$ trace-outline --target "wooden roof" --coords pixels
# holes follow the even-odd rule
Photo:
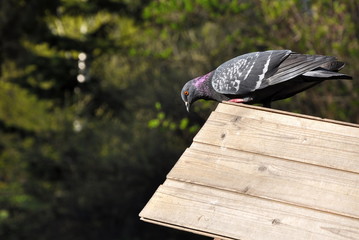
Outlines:
[[[157,190],[140,214],[142,220],[204,235],[224,239],[261,240],[316,239],[324,240],[343,239],[359,239],[359,125],[318,118],[258,107],[239,104],[221,103],[216,109],[193,140],[193,144],[187,149],[167,176],[166,180]]]

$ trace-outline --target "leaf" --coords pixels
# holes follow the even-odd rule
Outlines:
[[[183,118],[180,123],[179,128],[182,130],[186,129],[188,125],[189,121],[189,119],[187,118]]]
[[[153,119],[148,122],[148,127],[151,128],[155,128],[159,127],[160,123],[160,120],[158,119]]]

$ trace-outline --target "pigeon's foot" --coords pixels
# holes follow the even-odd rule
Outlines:
[[[232,99],[228,100],[228,102],[241,103],[247,103],[253,100],[253,98],[251,97],[246,97],[244,98]]]

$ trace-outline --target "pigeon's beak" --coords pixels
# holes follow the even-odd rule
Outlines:
[[[188,113],[190,110],[190,103],[189,102],[185,102],[185,105]]]

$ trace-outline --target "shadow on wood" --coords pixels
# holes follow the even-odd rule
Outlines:
[[[194,139],[192,145],[187,149],[167,176],[166,181],[157,190],[140,214],[142,220],[219,239],[269,240],[292,239],[359,239],[359,125],[324,119],[259,107],[226,103],[220,103]]]

